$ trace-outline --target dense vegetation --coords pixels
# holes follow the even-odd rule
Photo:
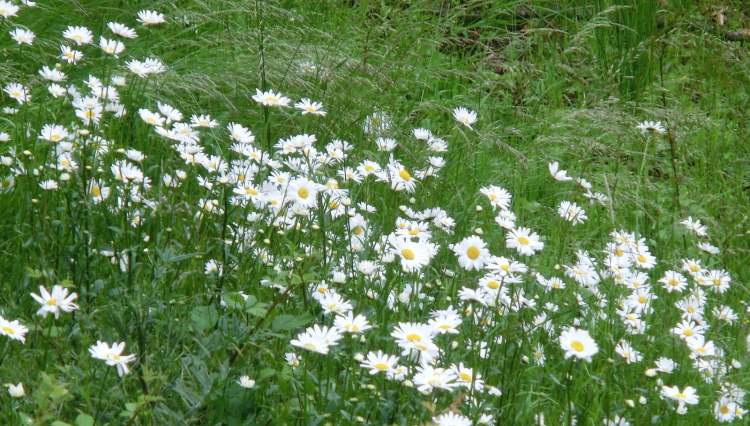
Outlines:
[[[0,0],[0,249],[0,377],[9,391],[0,397],[0,424],[135,424],[701,424],[745,421],[745,389],[750,386],[747,287],[750,276],[750,148],[747,143],[750,10],[743,2],[612,0],[582,1],[312,1],[187,0],[179,1]]]

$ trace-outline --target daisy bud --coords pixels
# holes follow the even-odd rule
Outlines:
[[[657,370],[653,368],[652,368],[645,370],[645,375],[648,377],[655,377],[657,374]]]
[[[629,400],[625,400],[625,404],[632,408],[635,407],[635,402],[633,400],[627,399]]]
[[[452,341],[451,343],[451,347],[452,349],[456,349],[459,345],[460,344],[456,341]]]
[[[15,385],[9,383],[5,385],[8,388],[8,392],[11,397],[16,398],[20,398],[24,396],[25,396],[25,391],[22,383],[19,383]]]
[[[639,400],[638,400],[641,405],[645,405],[647,403],[647,399],[643,396],[639,397]]]
[[[413,197],[412,196],[409,200],[410,205],[411,204],[414,204],[416,201],[417,200]]]
[[[477,212],[481,212],[483,210],[482,206],[478,205],[476,205],[475,208]]]
[[[354,355],[354,359],[358,362],[362,362],[365,358],[363,354],[361,353],[357,353]]]
[[[680,403],[677,408],[676,413],[679,415],[683,415],[687,413],[687,408],[685,404],[684,403]]]
[[[483,230],[480,228],[476,228],[474,231],[476,234],[481,235],[483,234]]]
[[[267,238],[263,240],[264,244],[268,244],[267,245],[271,243],[270,239]]]

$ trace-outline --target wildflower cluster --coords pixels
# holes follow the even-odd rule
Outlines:
[[[457,133],[470,141],[484,124],[480,113],[461,105],[452,110],[452,128],[426,128],[380,109],[360,118],[353,133],[337,132],[336,109],[291,85],[271,89],[264,78],[231,121],[223,111],[194,110],[153,90],[171,71],[159,57],[130,46],[171,24],[172,17],[144,9],[124,23],[111,21],[96,30],[73,24],[45,43],[55,50],[33,74],[3,83],[0,159],[1,198],[16,200],[31,223],[17,249],[41,252],[39,265],[24,264],[26,280],[13,290],[19,301],[0,308],[3,357],[50,362],[49,348],[71,347],[55,356],[60,376],[102,387],[101,396],[82,390],[71,403],[84,402],[60,413],[107,410],[133,421],[146,409],[157,423],[207,422],[235,409],[240,421],[260,419],[259,410],[281,411],[297,421],[328,413],[359,422],[453,425],[494,424],[534,408],[537,424],[583,421],[591,405],[608,414],[604,424],[630,424],[696,412],[722,422],[744,421],[743,355],[734,343],[744,314],[733,300],[739,287],[723,264],[706,225],[690,216],[683,220],[684,252],[662,252],[648,232],[623,229],[607,216],[614,202],[595,177],[571,176],[558,161],[540,162],[550,194],[532,214],[510,182],[485,175],[461,210],[439,196],[450,166],[460,169],[451,142]],[[44,375],[41,379],[15,371],[6,386],[13,399],[63,386]],[[36,5],[0,0],[0,21],[13,27],[12,20]],[[22,50],[40,43],[33,30],[14,26],[7,35]],[[661,122],[643,122],[636,127],[651,139],[667,134]],[[25,404],[41,418],[51,412],[44,396]],[[305,61],[298,72],[319,72],[325,65]],[[123,401],[104,402],[111,392]],[[179,375],[168,364],[180,364]]]

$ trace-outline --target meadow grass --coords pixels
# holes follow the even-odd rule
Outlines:
[[[259,1],[239,0],[127,1],[49,0],[30,5],[0,0],[0,141],[2,292],[0,303],[0,379],[11,386],[0,399],[1,424],[451,424],[699,424],[743,421],[748,359],[748,291],[750,248],[750,149],[747,144],[748,63],[745,42],[725,40],[725,33],[746,27],[750,18],[740,2],[566,1]],[[70,26],[85,26],[94,35],[91,44],[62,36]],[[138,32],[132,39],[113,34],[107,23],[120,22]],[[99,47],[99,36],[124,43],[117,57]],[[321,103],[326,116],[294,106],[302,97]],[[76,64],[59,57],[61,44],[84,53]],[[31,44],[19,43],[9,32],[28,28],[35,36]],[[136,21],[141,10],[157,10],[152,24]],[[189,125],[192,115],[208,114],[215,122]],[[164,69],[137,64],[157,57]],[[54,83],[53,69],[65,72],[65,79]],[[276,93],[254,98],[257,89]],[[535,234],[544,245],[532,250]]]

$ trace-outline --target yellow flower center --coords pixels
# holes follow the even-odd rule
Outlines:
[[[683,335],[687,337],[693,336],[694,333],[692,329],[688,328],[683,330]]]
[[[472,380],[472,376],[470,373],[466,372],[460,372],[459,375],[460,379],[465,382],[469,382]]]
[[[406,169],[402,169],[399,171],[399,175],[401,178],[402,179],[406,181],[410,181],[411,179],[411,175]]]
[[[373,366],[376,369],[381,371],[385,371],[389,369],[389,365],[383,362],[378,362],[373,365]]]
[[[494,290],[499,288],[500,287],[500,283],[498,281],[494,280],[491,280],[487,282],[487,287]]]
[[[47,305],[52,306],[57,306],[57,300],[55,298],[51,297],[46,303]]]
[[[413,333],[411,333],[406,335],[406,339],[410,342],[417,342],[421,341],[421,337],[419,334]]]
[[[90,195],[94,197],[101,197],[102,193],[101,192],[101,188],[97,185],[93,185],[90,190]]]
[[[7,326],[3,326],[2,328],[1,326],[2,331],[9,335],[11,335],[15,334],[15,330]]]
[[[583,343],[577,340],[571,342],[571,348],[577,352],[581,353],[582,352],[584,351],[584,347]]]
[[[466,250],[466,255],[472,260],[476,260],[480,255],[480,250],[475,246],[471,246]]]
[[[720,413],[724,415],[725,415],[729,414],[730,410],[728,406],[724,405],[722,405],[719,409]]]
[[[517,242],[521,245],[525,246],[530,244],[530,240],[525,236],[518,236],[517,238]]]
[[[309,191],[307,188],[301,187],[303,188],[299,188],[297,192],[298,196],[303,199],[307,199],[309,195]]]
[[[360,236],[364,234],[364,228],[361,226],[356,226],[352,231],[355,235]]]
[[[415,258],[415,254],[414,251],[408,248],[405,248],[401,250],[401,256],[406,259],[408,260],[412,260]]]

